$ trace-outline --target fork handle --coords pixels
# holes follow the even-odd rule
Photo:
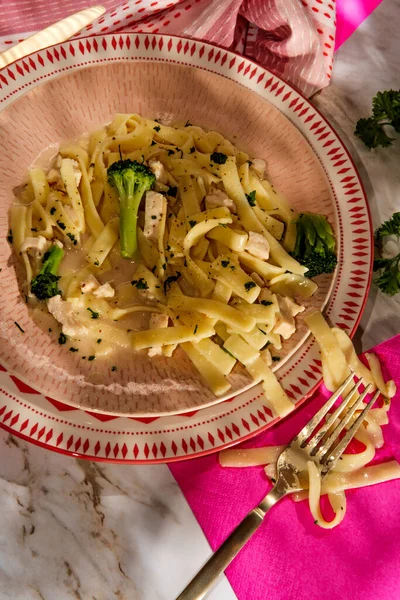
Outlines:
[[[258,507],[250,512],[223,543],[220,547],[211,557],[177,598],[176,600],[203,600],[221,574],[251,537],[261,524],[266,513]]]

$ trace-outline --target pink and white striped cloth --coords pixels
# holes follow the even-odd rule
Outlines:
[[[308,96],[328,85],[331,75],[335,37],[335,0],[130,0],[122,5],[116,0],[105,0],[101,2],[107,9],[107,13],[76,36],[119,32],[167,33],[201,39],[232,50],[249,57],[291,83]],[[0,51],[42,28],[77,11],[87,7],[87,0],[27,0],[2,0],[0,23]]]

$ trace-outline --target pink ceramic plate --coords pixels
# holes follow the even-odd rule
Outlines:
[[[1,426],[51,449],[98,460],[149,462],[175,460],[211,452],[250,436],[272,423],[272,417],[261,401],[261,388],[257,386],[222,403],[175,416],[152,416],[149,407],[115,404],[105,406],[90,394],[86,402],[65,396],[65,382],[53,379],[58,357],[41,342],[38,332],[29,330],[30,322],[25,306],[17,301],[18,287],[5,238],[7,229],[6,207],[10,202],[10,187],[19,182],[26,168],[39,151],[49,143],[90,130],[108,120],[113,112],[134,110],[149,115],[190,118],[194,122],[218,129],[254,155],[267,158],[270,177],[295,205],[326,213],[335,224],[339,243],[339,267],[334,282],[326,281],[319,302],[332,323],[352,333],[357,326],[369,287],[372,257],[371,229],[366,199],[358,175],[346,150],[331,127],[307,100],[280,79],[248,60],[207,44],[168,36],[120,34],[71,41],[33,55],[0,72],[0,117],[3,164],[0,169],[2,213],[0,218],[2,269],[0,276],[1,293],[0,306],[3,369],[0,380],[3,395],[0,410]],[[299,348],[291,353],[278,372],[280,380],[295,403],[310,394],[320,378],[320,365],[314,341],[298,339]],[[168,405],[173,412],[202,407],[210,401],[197,381],[193,403],[188,394],[184,404]],[[18,338],[14,320],[27,328],[27,334]],[[155,413],[167,412],[160,393]],[[44,353],[42,363],[34,367],[38,349]],[[135,418],[117,417],[115,413],[136,414]],[[239,379],[236,390],[249,383]],[[114,414],[97,414],[98,409]],[[45,392],[46,396],[35,390],[36,386]],[[66,127],[60,114],[68,120]]]

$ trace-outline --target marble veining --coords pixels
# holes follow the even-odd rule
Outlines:
[[[166,466],[132,466],[91,463],[47,452],[0,431],[0,503],[2,518],[0,541],[0,600],[172,600],[208,556],[209,547],[185,500]],[[379,90],[399,87],[398,36],[398,19],[400,0],[385,0],[337,53],[332,85],[314,97],[313,102],[330,119],[352,153],[363,179],[369,197],[374,227],[400,208],[399,175],[400,141],[391,148],[370,152],[352,135],[357,118],[369,114],[372,96]],[[358,348],[364,350],[400,332],[400,297],[388,298],[372,288],[357,337]],[[224,578],[211,595],[209,600],[234,600],[235,596]]]

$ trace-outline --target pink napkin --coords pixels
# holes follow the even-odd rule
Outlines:
[[[254,60],[295,85],[307,96],[328,85],[331,74],[335,35],[335,0],[241,0],[131,0],[121,5],[118,0],[98,1],[108,9],[107,14],[78,34],[83,35],[126,31],[154,33],[159,32],[198,38],[229,48]],[[11,0],[2,2],[0,22],[0,50],[55,21],[87,6],[87,0]]]
[[[334,530],[323,530],[314,524],[306,502],[296,503],[290,499],[285,499],[272,509],[262,526],[225,572],[239,600],[350,600],[398,600],[400,596],[400,479],[367,488],[347,492],[347,511],[344,521]],[[250,509],[255,507],[271,486],[261,467],[238,469],[220,468],[217,455],[170,465],[170,469],[192,509],[213,549],[217,548]],[[322,388],[304,407],[270,431],[260,435],[242,447],[251,447],[287,443],[319,408],[329,394]],[[385,446],[378,454],[379,461],[393,456],[400,462],[400,393],[391,401],[390,422],[384,428]],[[385,375],[395,380],[400,391],[400,335],[374,348],[381,361]]]

